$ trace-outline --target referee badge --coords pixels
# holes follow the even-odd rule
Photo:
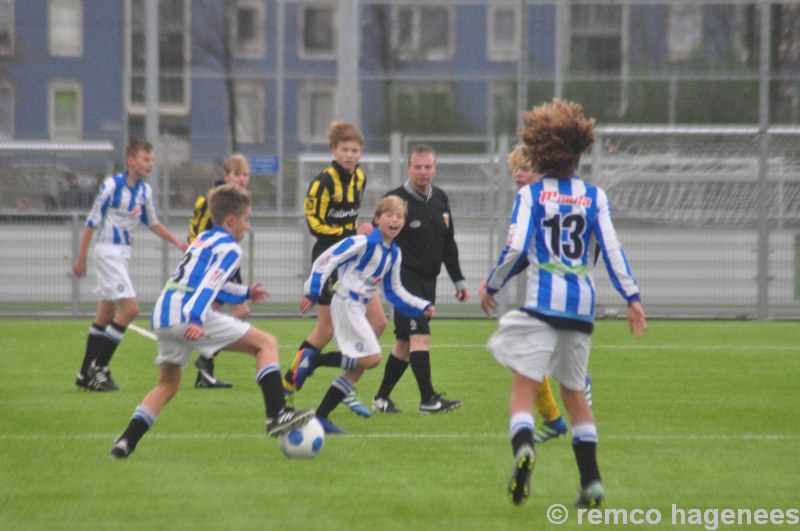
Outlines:
[[[450,217],[449,212],[444,212],[442,215],[443,221],[446,228],[449,228],[450,226]]]

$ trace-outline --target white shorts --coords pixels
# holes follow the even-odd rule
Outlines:
[[[127,245],[120,245],[98,244],[95,248],[94,253],[97,287],[95,292],[101,300],[112,301],[135,298],[136,294],[129,273],[129,269],[131,254],[131,247]]]
[[[360,358],[381,353],[381,347],[372,327],[366,317],[366,307],[364,303],[336,294],[332,297],[331,306],[331,314],[335,337],[338,346],[343,355],[353,358]]]
[[[184,324],[154,330],[157,336],[158,354],[155,360],[156,364],[168,363],[185,368],[193,351],[197,351],[205,357],[210,357],[215,353],[224,349],[244,336],[249,329],[251,325],[246,322],[225,314],[211,310],[207,315],[203,330],[208,336],[192,341],[185,340],[183,336],[188,325]]]
[[[571,390],[580,390],[584,388],[591,344],[591,335],[576,331],[556,329],[548,324],[519,310],[513,310],[506,313],[499,321],[499,328],[489,339],[487,347],[500,364],[530,379],[541,382],[546,375],[552,376],[563,386]]]

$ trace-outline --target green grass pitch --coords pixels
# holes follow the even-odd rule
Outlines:
[[[155,344],[130,330],[111,364],[120,392],[107,394],[80,392],[73,386],[89,322],[82,320],[3,320],[0,329],[0,529],[215,529],[432,529],[552,529],[545,515],[552,504],[563,504],[571,511],[567,522],[557,529],[584,529],[571,505],[579,482],[570,441],[563,438],[540,445],[530,500],[520,508],[510,505],[505,492],[512,462],[507,434],[510,376],[483,348],[496,323],[488,320],[440,320],[433,323],[432,360],[435,388],[465,402],[462,409],[446,415],[418,415],[418,392],[409,370],[392,396],[405,413],[361,419],[340,405],[331,420],[349,430],[348,436],[328,436],[321,456],[311,461],[287,460],[275,440],[265,436],[262,399],[255,382],[251,357],[226,352],[217,360],[217,375],[236,384],[231,390],[194,390],[194,367],[188,369],[183,388],[128,460],[108,460],[107,453],[137,404],[156,382]],[[703,525],[670,526],[671,509],[797,509],[800,490],[800,326],[795,322],[653,321],[641,342],[631,336],[624,321],[598,321],[590,366],[600,442],[598,453],[607,496],[605,508],[660,510],[663,528],[704,529]],[[297,345],[313,327],[313,320],[256,320],[280,339],[283,366],[287,366]],[[315,407],[337,371],[322,368],[311,378],[297,398],[297,407]],[[370,402],[382,375],[383,365],[365,374],[358,388],[363,402]],[[391,325],[382,342],[387,354],[391,340]]]

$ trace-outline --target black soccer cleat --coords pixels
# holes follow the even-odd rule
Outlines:
[[[215,377],[214,370],[214,360],[202,356],[198,356],[194,364],[198,368],[198,372],[195,383],[195,388],[201,389],[208,388],[232,388],[234,384],[219,380]]]
[[[90,380],[88,376],[79,372],[76,377],[75,384],[78,389],[88,390],[90,391],[94,390],[89,385]]]
[[[94,391],[109,392],[118,391],[119,388],[112,378],[108,367],[99,367],[92,363],[87,374],[89,388]]]
[[[449,412],[461,407],[462,403],[460,400],[451,400],[444,398],[443,394],[435,393],[428,401],[420,403],[419,409],[420,413],[428,414],[443,413]]]
[[[511,502],[515,505],[520,505],[530,496],[530,484],[535,462],[535,450],[529,445],[524,445],[518,450],[508,488],[508,495]]]
[[[308,422],[315,414],[315,410],[311,409],[305,409],[297,411],[289,407],[283,407],[275,418],[267,418],[266,425],[266,431],[269,436],[276,437],[285,433],[296,427],[301,426]]]
[[[108,454],[109,458],[114,459],[123,459],[128,457],[132,451],[129,447],[127,439],[120,438],[111,449]]]

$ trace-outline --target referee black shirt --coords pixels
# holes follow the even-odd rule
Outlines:
[[[441,189],[431,185],[427,197],[423,197],[416,192],[408,181],[403,186],[385,194],[398,196],[408,202],[408,213],[404,227],[395,239],[402,252],[401,268],[412,272],[424,278],[434,279],[439,275],[443,262],[457,290],[465,288],[466,284],[459,263],[458,248],[454,238],[454,230],[448,195]]]

